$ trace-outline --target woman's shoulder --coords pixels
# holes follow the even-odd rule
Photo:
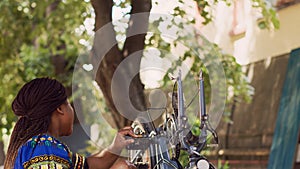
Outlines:
[[[41,134],[33,137],[26,142],[19,150],[17,161],[18,161],[24,166],[30,166],[34,164],[42,163],[46,161],[52,161],[64,164],[64,165],[69,166],[71,163],[72,154],[68,147],[64,144],[55,138],[49,135],[45,134]]]
[[[54,149],[52,148],[65,151],[69,151],[69,148],[63,143],[54,137],[46,134],[42,134],[33,137],[28,140],[23,146],[30,148],[35,148],[44,147],[52,149]]]

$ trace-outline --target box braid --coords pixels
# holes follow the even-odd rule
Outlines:
[[[27,83],[22,87],[14,100],[12,104],[12,109],[15,115],[18,116],[18,119],[11,135],[10,142],[8,147],[7,156],[5,161],[4,168],[7,169],[13,168],[18,151],[19,148],[28,140],[34,136],[47,132],[49,125],[51,121],[51,115],[59,106],[67,101],[66,92],[64,87],[61,83],[54,79],[46,78],[37,78]]]

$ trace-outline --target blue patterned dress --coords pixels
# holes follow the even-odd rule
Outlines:
[[[45,134],[36,136],[30,139],[23,145],[19,149],[18,154],[15,162],[14,169],[87,169],[88,167],[87,163],[84,157],[76,153],[72,153],[67,146],[55,138],[48,135]]]

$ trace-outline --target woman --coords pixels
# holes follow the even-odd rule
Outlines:
[[[22,87],[14,100],[12,104],[12,108],[15,114],[19,117],[13,130],[10,141],[4,166],[5,169],[41,168],[44,169],[50,168],[67,169],[79,169],[84,168],[97,169],[120,168],[131,168],[130,164],[126,163],[125,161],[119,160],[115,163],[119,156],[118,155],[125,146],[133,142],[133,139],[125,139],[124,135],[129,135],[135,137],[130,127],[126,127],[118,132],[112,144],[97,156],[92,156],[86,158],[76,153],[72,153],[66,145],[60,142],[57,138],[61,136],[67,136],[72,133],[73,127],[74,112],[67,98],[64,86],[56,80],[48,78],[38,78],[29,82]]]

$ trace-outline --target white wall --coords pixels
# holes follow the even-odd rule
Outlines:
[[[280,29],[275,31],[261,30],[257,25],[257,12],[255,9],[251,8],[249,0],[244,0],[243,12],[238,16],[242,16],[245,24],[245,33],[238,36],[229,36],[232,27],[233,11],[233,6],[229,7],[221,3],[216,6],[216,17],[214,22],[207,26],[201,27],[201,32],[210,40],[216,43],[227,53],[233,54],[237,59],[238,62],[243,65],[276,56],[288,53],[293,49],[300,47],[300,3],[280,10],[279,9],[278,14],[280,22]]]

